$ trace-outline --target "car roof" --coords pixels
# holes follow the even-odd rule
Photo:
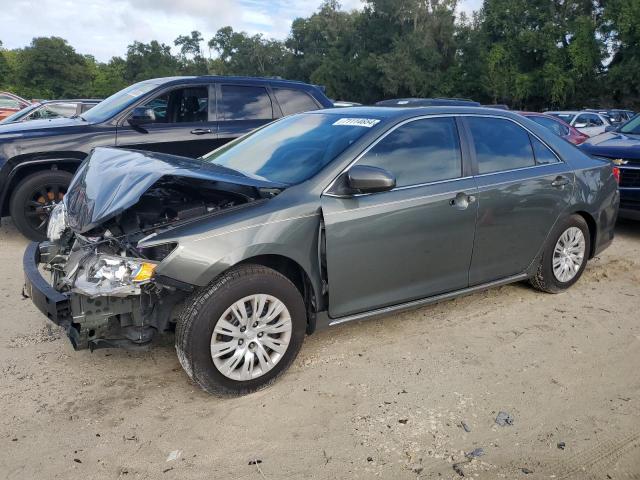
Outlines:
[[[453,105],[462,106],[480,106],[480,104],[472,100],[460,98],[441,98],[398,98],[379,101],[374,105],[381,106],[391,106],[407,108],[414,106],[455,106]]]
[[[338,116],[371,117],[381,119],[400,119],[416,117],[427,115],[448,114],[482,114],[516,119],[520,116],[512,111],[490,108],[467,106],[429,106],[407,107],[402,108],[381,106],[353,106],[355,107],[334,108],[324,109],[307,112],[305,114],[328,114]]]
[[[173,83],[189,83],[212,82],[219,81],[244,83],[273,84],[289,85],[293,86],[321,88],[319,86],[295,80],[288,80],[272,77],[229,76],[207,75],[201,76],[183,76],[163,77],[146,80],[139,83],[151,83],[159,85],[165,85]]]
[[[102,101],[102,99],[58,99],[56,100],[43,100],[37,103],[39,103],[39,104],[62,103],[98,103]]]

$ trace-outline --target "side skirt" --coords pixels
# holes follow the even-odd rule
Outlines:
[[[414,309],[424,306],[470,294],[496,287],[528,279],[529,273],[523,273],[487,283],[463,289],[401,304],[381,308],[338,318],[330,318],[327,311],[317,313],[317,330],[349,322],[373,319]]]

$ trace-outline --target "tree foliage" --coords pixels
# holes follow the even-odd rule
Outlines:
[[[458,0],[365,0],[362,10],[344,11],[337,0],[325,0],[314,14],[294,20],[288,36],[283,42],[223,27],[208,41],[197,30],[176,38],[173,47],[154,41],[147,43],[135,42],[128,46],[125,56],[102,63],[89,56],[81,56],[61,38],[35,38],[29,47],[14,50],[0,49],[0,87],[29,97],[106,96],[136,81],[162,76],[214,74],[223,75],[274,76],[325,85],[328,96],[368,103],[384,98],[407,96],[451,96],[471,98],[486,103],[506,103],[516,108],[581,107],[598,104],[640,107],[640,3],[636,0],[484,0],[482,8],[469,17],[458,11]]]

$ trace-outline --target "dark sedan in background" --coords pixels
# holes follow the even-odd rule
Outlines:
[[[101,99],[65,99],[61,100],[46,100],[35,102],[1,121],[0,125],[15,122],[19,122],[35,120],[45,120],[63,117],[68,118],[83,114],[102,101]]]
[[[619,174],[620,204],[620,217],[640,220],[640,115],[636,115],[629,121],[607,132],[592,138],[581,145],[582,149],[589,154],[610,160],[616,167]]]
[[[388,108],[357,107],[316,111],[282,118],[196,160],[157,153],[97,148],[78,171],[63,202],[54,209],[48,231],[50,241],[31,245],[24,255],[26,293],[46,316],[66,329],[75,348],[118,346],[140,348],[175,325],[176,353],[187,374],[206,391],[218,394],[244,394],[269,385],[293,363],[307,333],[342,323],[376,317],[508,283],[529,280],[536,289],[552,293],[563,291],[578,281],[589,259],[611,244],[618,205],[618,190],[611,163],[590,157],[531,120],[507,111],[469,107]],[[51,284],[44,280],[38,267],[52,271]]]
[[[303,111],[332,107],[332,103],[318,87],[300,82],[262,78],[202,76],[198,77],[175,77],[147,80],[128,87],[74,118],[58,118],[0,125],[0,216],[11,215],[18,230],[30,239],[42,239],[50,211],[63,197],[77,167],[95,147],[106,146],[124,147],[197,158],[227,142],[280,117]]]

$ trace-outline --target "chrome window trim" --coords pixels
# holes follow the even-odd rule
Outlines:
[[[539,164],[531,166],[526,167],[522,167],[508,170],[503,170],[475,175],[476,178],[479,178],[489,176],[497,175],[505,173],[516,172],[526,170],[534,169],[542,167],[546,167],[550,165],[554,165],[558,163],[549,163],[547,164]]]
[[[322,215],[330,216],[365,210],[410,202],[423,200],[436,197],[447,197],[459,193],[459,189],[454,189],[443,192],[405,198],[397,200],[393,200],[382,203],[376,203],[372,205],[365,205],[360,207],[352,208],[331,212],[324,211]],[[334,195],[328,194],[328,196],[332,196],[338,198],[344,198],[342,197],[338,197]],[[355,196],[345,197],[348,198],[352,198]],[[473,177],[465,177],[469,179]]]
[[[362,152],[339,173],[332,180],[323,190],[321,195],[339,198],[351,198],[377,194],[387,192],[380,192],[349,195],[339,195],[328,192],[335,184],[338,179],[354,165],[375,146],[381,141],[398,128],[413,121],[436,118],[477,117],[507,120],[517,125],[542,143],[558,159],[558,163],[565,163],[555,151],[542,139],[528,128],[511,118],[492,114],[460,113],[453,113],[449,114],[443,114],[423,115],[406,119],[391,128],[379,137],[362,151]],[[556,163],[548,163],[546,164],[536,164],[531,166],[493,172],[432,182],[397,187],[389,191],[394,191],[404,189],[422,187],[441,183],[499,174],[541,167],[547,167]],[[532,157],[535,163],[535,154],[532,147]],[[462,142],[460,142],[460,148],[462,154]]]

